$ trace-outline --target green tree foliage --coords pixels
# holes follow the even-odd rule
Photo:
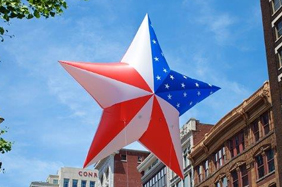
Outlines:
[[[4,129],[0,129],[0,154],[3,154],[8,152],[11,151],[12,147],[12,142],[10,142],[6,140],[2,137],[4,133],[8,132],[7,131],[5,127],[5,131]],[[4,173],[4,169],[2,167],[2,163],[0,159],[0,171],[3,171]]]
[[[12,145],[12,143],[8,141],[7,141],[1,137],[3,134],[7,132],[7,130],[0,129],[0,153],[3,154],[7,152],[11,151]]]
[[[0,0],[0,17],[5,21],[3,22],[9,23],[11,19],[28,19],[44,17],[45,18],[54,17],[54,16],[62,13],[64,8],[65,10],[67,7],[67,3],[63,0],[26,0],[28,1],[22,0]],[[3,43],[4,39],[3,36],[9,31],[2,26],[0,26],[0,39]]]

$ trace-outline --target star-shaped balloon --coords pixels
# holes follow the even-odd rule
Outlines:
[[[84,168],[106,157],[116,151],[133,142],[138,141],[143,145],[165,164],[181,177],[183,178],[182,157],[179,126],[179,116],[184,113],[193,106],[218,90],[218,87],[188,77],[170,69],[160,47],[148,15],[146,15],[139,29],[130,46],[121,61],[117,63],[83,63],[64,61],[60,61],[63,67],[79,82],[104,110],[97,130],[85,161]]]

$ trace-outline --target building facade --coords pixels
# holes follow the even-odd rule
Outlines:
[[[279,158],[282,158],[282,109],[282,76],[282,0],[261,0],[261,5],[263,26],[265,43],[266,51],[267,62],[269,77],[270,86],[271,92],[271,96],[273,101],[273,119],[275,127],[275,134],[277,141],[277,153]],[[280,159],[277,166],[279,173],[279,177],[282,178],[282,159]]]
[[[31,182],[30,187],[96,187],[96,183],[98,180],[98,171],[96,170],[92,170],[79,168],[67,167],[64,167],[60,168],[57,175],[49,175],[46,181],[47,182]]]
[[[141,174],[138,172],[137,167],[149,154],[149,152],[145,151],[134,150],[126,149],[122,149],[99,161],[94,167],[95,169],[99,171],[99,179],[97,183],[97,187],[126,187],[124,186],[133,187],[142,187],[141,178]]]
[[[212,127],[212,125],[200,123],[198,120],[192,118],[180,129],[180,134],[182,150],[184,174],[184,180],[183,180],[162,163],[158,158],[151,154],[137,167],[138,171],[142,174],[142,183],[144,187],[189,187],[193,186],[193,170],[190,162],[188,158],[188,154],[189,154],[193,145],[198,143]]]
[[[169,183],[169,179],[167,174],[168,172],[168,168],[156,157],[151,153],[137,168],[140,173],[141,173],[142,177],[141,176],[142,186],[145,187],[157,186],[160,187],[167,187]]]
[[[269,83],[267,82],[249,98],[222,118],[200,142],[193,148],[189,158],[192,162],[194,167],[194,177],[195,187],[256,187],[274,187],[279,186],[279,178],[277,166],[277,162],[278,158],[275,132],[275,128],[273,117],[273,110],[270,92]]]

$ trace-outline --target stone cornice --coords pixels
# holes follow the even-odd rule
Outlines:
[[[147,167],[153,163],[154,161],[158,159],[158,158],[154,156],[155,155],[151,153],[145,158],[146,159],[142,161],[144,162],[142,162],[137,166],[137,170],[140,172],[147,169]]]

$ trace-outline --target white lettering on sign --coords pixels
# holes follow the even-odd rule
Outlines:
[[[92,178],[90,177],[97,178],[97,173],[89,171],[80,171],[78,172],[79,176],[83,177],[87,177]]]

